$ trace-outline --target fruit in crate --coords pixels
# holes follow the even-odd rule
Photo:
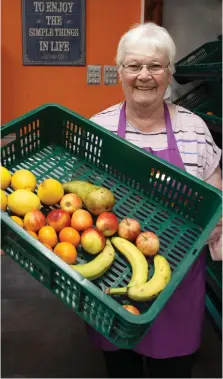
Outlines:
[[[154,273],[151,279],[145,283],[141,285],[137,285],[128,289],[127,292],[128,297],[136,301],[147,301],[152,299],[156,297],[167,285],[171,278],[171,269],[169,264],[166,258],[158,254],[154,256]]]
[[[70,215],[67,211],[60,209],[55,209],[51,211],[50,211],[47,216],[47,223],[54,228],[57,233],[59,233],[63,228],[68,227],[71,225],[71,219]]]
[[[23,228],[24,226],[23,220],[19,217],[17,216],[10,216],[13,221],[17,223],[17,224]]]
[[[81,244],[84,250],[93,255],[96,254],[97,254],[103,250],[105,246],[105,237],[103,233],[95,228],[90,228],[86,230],[81,234]]]
[[[118,226],[118,235],[121,237],[126,239],[130,241],[135,241],[141,231],[141,229],[140,225],[138,221],[132,218],[126,218],[122,220],[121,221]]]
[[[24,218],[24,227],[26,230],[35,232],[39,230],[42,227],[46,225],[46,218],[44,214],[39,210],[33,210],[33,211],[26,213],[25,217]]]
[[[55,229],[51,226],[47,226],[49,225],[45,226],[44,226],[39,230],[38,235],[39,241],[43,243],[44,244],[51,245],[49,246],[53,247],[57,244],[58,240],[58,238]]]
[[[115,288],[108,288],[105,292],[110,295],[121,295],[127,293],[127,288],[128,287],[131,287],[136,285],[143,284],[147,281],[148,277],[148,265],[147,261],[145,257],[132,242],[120,237],[112,237],[111,240],[112,243],[120,253],[124,256],[131,266],[132,270],[132,275],[131,279],[127,287],[125,287]]]
[[[50,250],[53,251],[53,249],[50,245],[46,244],[42,244]]]
[[[0,166],[0,187],[3,191],[5,189],[10,185],[11,181],[11,176],[10,172],[5,168],[6,167]]]
[[[38,240],[38,236],[35,232],[31,231],[27,231],[28,233],[29,234],[33,237]]]
[[[71,219],[71,226],[75,229],[80,232],[84,231],[92,227],[93,225],[93,219],[91,215],[88,211],[83,209],[78,209],[80,210],[75,211],[72,216]]]
[[[124,305],[123,304],[123,308],[124,308],[130,312],[131,313],[138,315],[140,314],[140,312],[135,306],[128,304]]]
[[[84,264],[80,264],[72,266],[73,269],[81,274],[86,278],[89,280],[94,280],[100,277],[109,269],[113,262],[115,258],[115,251],[109,239],[106,239],[105,247],[104,248],[93,260],[89,262]]]
[[[8,199],[6,194],[2,189],[1,191],[1,209],[2,211],[6,211],[8,202]]]
[[[96,224],[96,228],[101,231],[102,231],[105,236],[111,236],[116,233],[116,232],[118,228],[118,219],[116,215],[114,213],[110,212],[103,212],[97,217]]]
[[[115,203],[115,199],[113,193],[108,189],[104,187],[94,185],[90,183],[84,181],[80,181],[76,180],[78,181],[74,181],[68,182],[63,184],[64,191],[70,193],[75,193],[81,198],[84,205],[90,213],[94,215],[98,215],[106,211],[111,211]]]
[[[18,189],[25,189],[33,192],[35,190],[36,184],[36,178],[32,172],[28,170],[24,169],[19,169],[21,170],[17,170],[12,176],[11,181],[11,185],[14,191]]]
[[[69,242],[73,244],[76,248],[79,245],[81,237],[78,231],[71,227],[66,227],[62,229],[59,234],[59,238],[60,242]]]
[[[68,193],[63,196],[60,202],[60,208],[66,211],[71,215],[77,210],[82,208],[82,201],[80,197],[73,193]]]
[[[11,193],[8,197],[8,207],[13,214],[20,216],[25,216],[25,214],[33,210],[42,208],[41,207],[41,205],[39,197],[31,191],[23,189],[19,189]]]
[[[54,253],[67,263],[70,264],[70,265],[75,263],[77,257],[77,253],[76,249],[71,243],[67,242],[61,242],[57,244],[54,249]]]
[[[140,233],[136,240],[136,245],[141,252],[146,256],[154,256],[158,251],[160,247],[160,242],[158,237],[155,233],[148,231]]]
[[[52,178],[48,178],[50,179],[45,179],[39,186],[37,192],[37,194],[43,204],[48,205],[54,205],[60,202],[64,194],[64,192],[62,184],[58,181]]]

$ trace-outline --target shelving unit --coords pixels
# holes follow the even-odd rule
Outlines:
[[[206,43],[198,48],[176,63],[176,70],[174,77],[179,84],[183,85],[195,80],[201,81],[201,83],[176,100],[174,103],[182,106],[190,110],[201,117],[207,125],[217,146],[222,147],[222,37],[220,34],[215,41]],[[207,270],[206,293],[206,311],[215,328],[221,337],[222,325],[222,262],[212,261],[209,253],[207,257]],[[222,158],[219,166],[222,166]]]

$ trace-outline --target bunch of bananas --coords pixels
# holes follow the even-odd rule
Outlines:
[[[112,245],[113,244],[118,251],[124,256],[131,266],[132,270],[132,276],[127,287],[114,288],[110,288],[105,291],[108,295],[121,295],[126,294],[131,299],[137,301],[147,301],[157,296],[166,286],[170,280],[171,276],[171,268],[166,258],[158,254],[154,258],[154,273],[151,279],[148,281],[148,263],[142,252],[131,242],[121,237],[112,237],[110,241],[107,237],[105,246],[100,254],[98,254],[96,258],[85,264],[72,265],[73,269],[80,273],[86,278],[90,280],[95,280],[104,274],[112,264],[115,258],[115,251]]]

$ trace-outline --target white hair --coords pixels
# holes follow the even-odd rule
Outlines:
[[[127,54],[131,54],[150,55],[157,51],[166,54],[169,60],[169,69],[172,74],[175,72],[174,62],[175,62],[176,51],[176,47],[174,42],[172,38],[166,29],[152,22],[147,23],[134,25],[131,29],[122,36],[119,42],[117,51],[116,60],[117,65],[119,68]]]

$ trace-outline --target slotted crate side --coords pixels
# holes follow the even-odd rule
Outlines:
[[[198,86],[192,89],[178,99],[174,101],[174,104],[179,105],[194,112],[196,114],[200,116],[208,125],[210,124],[219,125],[220,129],[222,125],[222,85],[208,85],[208,83],[203,83]],[[207,112],[212,112],[214,115],[208,115]]]
[[[107,295],[100,295],[99,300],[92,292],[88,290],[89,285],[83,286],[80,282],[86,280],[82,278],[78,280],[74,278],[77,273],[73,271],[73,276],[62,269],[64,264],[59,258],[59,266],[54,261],[53,253],[51,259],[47,258],[43,249],[45,249],[42,245],[39,249],[30,243],[30,236],[25,240],[20,236],[8,231],[6,226],[3,221],[2,227],[2,231],[5,237],[2,247],[7,254],[18,264],[37,280],[50,290],[85,321],[94,328],[111,342],[116,344],[121,348],[132,348],[144,334],[148,328],[150,324],[146,323],[139,325],[135,324],[123,319],[114,311],[118,304],[113,309],[102,302],[101,298]],[[109,298],[112,302],[114,300]]]
[[[54,124],[53,120],[57,118],[57,109],[55,108],[54,114],[50,113],[51,118],[49,121],[49,113],[50,107],[46,106],[42,106],[33,111],[30,112],[6,124],[1,127],[1,138],[6,144],[1,147],[1,164],[8,167],[23,159],[26,159],[30,154],[34,153],[50,142],[50,140],[55,140],[60,129],[54,128]],[[9,142],[7,136],[9,136]]]
[[[222,45],[221,41],[212,41],[214,42],[209,42],[205,44],[198,48],[176,63],[176,67],[177,73],[184,72],[186,69],[191,71],[196,70],[200,70],[221,71],[222,67],[221,68],[222,56]]]
[[[180,60],[175,64],[176,71],[174,74],[176,81],[181,84],[185,84],[191,81],[196,79],[208,81],[217,81],[221,80],[222,70],[222,41],[212,41],[214,42],[209,42],[201,46]]]

